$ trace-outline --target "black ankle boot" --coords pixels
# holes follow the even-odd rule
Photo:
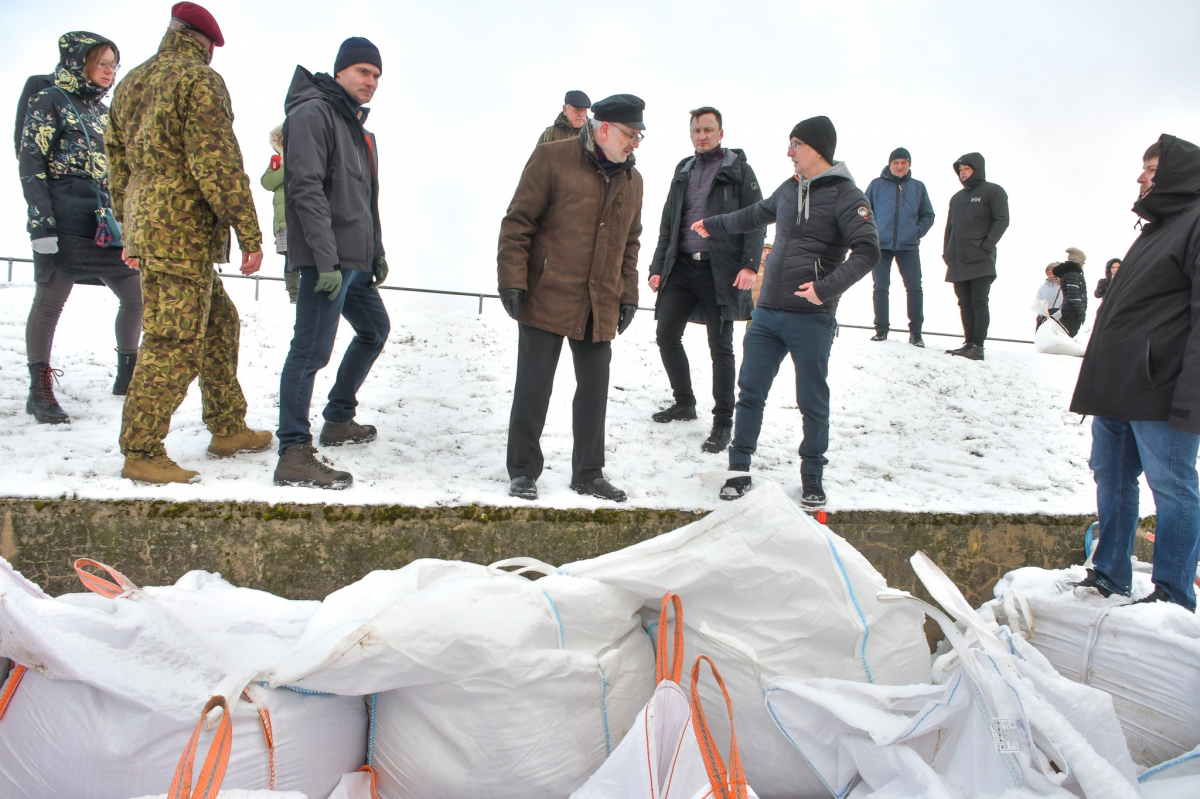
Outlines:
[[[122,396],[126,395],[133,373],[137,358],[137,352],[132,353],[118,353],[118,366],[116,379],[113,386],[112,394]]]
[[[53,383],[57,376],[62,374],[62,370],[53,370],[47,362],[30,363],[30,391],[26,407],[26,412],[33,415],[39,423],[52,424],[70,423],[70,417],[58,403],[53,390]]]

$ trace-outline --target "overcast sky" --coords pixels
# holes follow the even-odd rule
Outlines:
[[[436,288],[494,291],[498,226],[536,136],[555,118],[567,89],[583,89],[594,101],[620,91],[646,100],[646,139],[636,157],[646,185],[640,267],[644,305],[652,301],[644,282],[672,169],[689,152],[688,109],[712,104],[725,114],[725,145],[744,149],[767,192],[791,175],[784,149],[791,126],[804,117],[827,114],[838,129],[837,159],[845,161],[862,189],[879,174],[894,146],[912,151],[914,176],[926,182],[938,217],[922,248],[928,330],[961,332],[954,297],[940,259],[945,209],[959,185],[950,166],[960,154],[979,150],[987,159],[987,177],[1009,193],[1012,223],[999,246],[999,279],[993,291],[993,336],[1031,337],[1031,304],[1045,267],[1071,245],[1086,251],[1089,289],[1101,275],[1106,259],[1123,255],[1135,235],[1132,206],[1142,151],[1164,131],[1200,142],[1200,59],[1194,39],[1200,27],[1200,2],[820,2],[522,2],[336,3],[209,0],[227,42],[212,62],[231,89],[237,132],[265,230],[271,225],[271,196],[257,184],[271,154],[267,132],[282,120],[284,95],[296,65],[330,72],[338,46],[347,35],[366,35],[382,50],[383,76],[368,125],[378,136],[381,158],[381,211],[393,283]],[[125,72],[154,53],[169,18],[170,2],[131,0],[49,6],[25,0],[0,0],[0,48],[6,54],[0,84],[8,121],[25,77],[54,68],[59,34],[80,28],[116,40]],[[0,255],[29,256],[25,211],[14,161],[0,191]],[[847,292],[838,315],[843,324],[872,324],[870,276]],[[892,326],[905,326],[903,290],[896,273],[892,293]],[[282,273],[282,263],[268,243],[265,273]]]

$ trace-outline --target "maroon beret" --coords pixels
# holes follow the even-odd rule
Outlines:
[[[210,12],[201,6],[191,2],[179,2],[172,7],[171,16],[198,31],[213,41],[214,46],[220,47],[224,45],[224,38],[217,22]]]

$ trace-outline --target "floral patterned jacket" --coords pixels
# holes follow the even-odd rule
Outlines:
[[[103,201],[108,203],[107,164],[104,137],[108,121],[108,107],[100,100],[108,90],[85,78],[83,64],[88,52],[97,45],[112,45],[107,39],[87,32],[71,32],[59,38],[60,62],[54,73],[55,87],[42,91],[29,100],[22,133],[18,169],[28,210],[27,229],[32,239],[55,236],[61,232],[84,236],[93,236],[96,226],[97,188],[101,189]],[[61,92],[69,93],[78,115]],[[91,140],[90,154],[83,126]]]

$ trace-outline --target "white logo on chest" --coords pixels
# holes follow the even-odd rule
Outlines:
[[[970,202],[975,203],[981,202],[982,198],[980,197],[973,197],[975,198],[970,198]]]

